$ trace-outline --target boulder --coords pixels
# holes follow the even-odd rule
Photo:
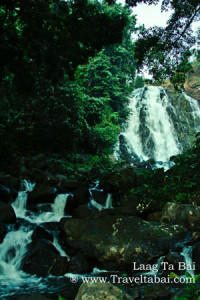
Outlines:
[[[181,240],[186,235],[186,229],[181,226],[174,226],[164,225],[158,222],[148,222],[134,216],[112,216],[103,211],[103,214],[99,213],[89,218],[75,219],[68,220],[64,225],[62,236],[63,242],[76,251],[81,251],[85,257],[91,261],[93,267],[103,268],[109,270],[132,270],[133,262],[142,263],[150,262],[165,253],[169,253],[169,248],[176,242]]]
[[[85,205],[80,205],[79,207],[74,210],[72,214],[72,218],[77,218],[77,219],[81,218],[85,218],[89,217],[93,214],[94,216],[95,212],[91,210]]]
[[[84,274],[92,272],[93,268],[89,265],[91,265],[89,261],[79,252],[71,258],[69,265],[69,272],[71,273],[80,274]]]
[[[1,201],[0,202],[0,222],[5,223],[15,223],[16,221],[16,217],[15,212],[12,206],[10,205],[12,204],[4,203]]]
[[[53,242],[53,238],[52,234],[51,234],[42,227],[38,226],[34,231],[32,235],[32,239],[33,241],[41,238],[44,239],[46,239],[52,242]]]
[[[164,207],[161,214],[161,221],[166,223],[182,225],[186,227],[187,229],[192,230],[200,230],[200,217],[199,219],[200,212],[200,207],[190,204],[180,204],[169,202],[168,201]]]
[[[56,190],[54,187],[47,185],[41,184],[43,185],[36,184],[35,188],[29,193],[28,197],[27,206],[29,207],[32,205],[43,203],[53,203],[56,196]]]
[[[33,241],[33,242],[29,244],[27,253],[26,254],[22,261],[22,269],[26,272],[30,274],[34,274],[40,277],[45,277],[50,275],[61,276],[68,272],[68,261],[66,257],[61,257],[59,253],[52,243],[50,241],[43,239],[38,239],[37,241]]]
[[[68,215],[72,215],[73,211],[81,205],[86,204],[89,200],[89,191],[88,187],[82,186],[81,186],[75,190],[73,194],[68,196],[66,205],[65,210],[65,214]]]
[[[121,299],[126,300],[134,300],[134,298],[130,296],[124,291],[115,286],[110,283],[83,283],[80,288],[76,297],[75,300],[117,300]]]

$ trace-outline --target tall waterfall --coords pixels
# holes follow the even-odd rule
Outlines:
[[[120,134],[118,148],[116,151],[118,157],[124,158],[124,153],[129,154],[134,159],[145,161],[152,158],[156,161],[168,162],[171,156],[179,154],[184,149],[189,146],[194,135],[194,133],[200,130],[200,108],[198,102],[185,94],[185,93],[180,94],[175,100],[173,96],[169,97],[163,87],[149,86],[144,88],[136,89],[133,93],[129,105],[130,113],[129,120],[124,131]]]

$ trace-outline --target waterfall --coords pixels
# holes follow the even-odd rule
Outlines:
[[[124,131],[120,134],[119,141],[116,147],[115,154],[117,158],[123,158],[125,152],[127,152],[134,160],[145,161],[152,158],[156,161],[168,162],[171,156],[179,154],[186,148],[190,146],[191,139],[196,131],[200,130],[200,108],[197,101],[188,96],[184,93],[180,94],[176,101],[175,101],[173,97],[169,97],[163,87],[151,86],[141,88],[136,90],[133,93],[129,103],[130,114],[129,119]]]
[[[15,211],[17,217],[19,217],[24,218],[26,213],[26,206],[28,194],[28,192],[30,192],[34,189],[35,183],[32,183],[26,180],[23,180],[21,185],[22,191],[19,191],[16,199],[13,203],[12,205]]]
[[[49,207],[49,211],[44,211],[40,210],[40,206],[38,212],[28,210],[26,207],[28,193],[33,190],[35,184],[24,180],[21,185],[21,191],[19,191],[16,199],[12,204],[18,219],[19,217],[21,226],[17,229],[10,228],[10,230],[5,236],[3,241],[0,245],[0,277],[1,281],[0,292],[0,299],[3,294],[6,297],[11,295],[15,295],[16,291],[22,285],[24,290],[28,287],[34,290],[37,285],[38,290],[47,289],[47,284],[45,280],[32,275],[28,274],[21,270],[21,265],[23,258],[26,253],[28,244],[32,241],[32,237],[33,229],[42,223],[51,222],[59,222],[61,218],[65,215],[65,207],[69,194],[58,194],[55,199],[53,204],[43,204]],[[53,244],[59,252],[61,256],[67,256],[59,244],[57,234],[55,231]]]

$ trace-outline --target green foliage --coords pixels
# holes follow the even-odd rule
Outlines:
[[[134,88],[137,88],[135,89],[140,88],[144,87],[145,83],[145,79],[141,76],[137,76],[135,79],[134,84]]]
[[[118,43],[119,50],[125,25],[130,23],[130,11],[119,5],[114,6],[96,1],[62,1],[45,0],[31,1],[3,1],[0,5],[0,95],[1,99],[0,108],[0,137],[3,142],[0,153],[2,162],[7,158],[8,154],[31,151],[60,152],[77,151],[87,151],[93,153],[102,152],[103,147],[110,147],[115,143],[119,130],[119,119],[127,115],[123,103],[125,96],[120,99],[126,87],[125,73],[118,78],[119,66],[127,64],[131,66],[127,60],[127,53],[133,45],[130,41],[130,33],[128,42],[129,48],[121,57],[120,65],[116,66],[113,50],[111,55],[98,55],[92,59],[102,48],[114,43]],[[80,67],[87,62],[90,57],[89,66]],[[114,77],[111,68],[116,69]],[[125,47],[118,51],[125,52]],[[92,91],[88,88],[92,83]]]
[[[200,300],[200,291],[197,286],[197,284],[200,278],[200,274],[193,276],[191,276],[187,271],[185,274],[186,280],[188,279],[192,280],[187,282],[185,284],[185,289],[186,293],[184,295],[180,296],[176,296],[175,299],[176,300]],[[178,275],[172,272],[171,272],[169,276],[169,278],[176,278],[174,277],[181,278]]]
[[[165,28],[156,26],[147,30],[143,28],[136,43],[135,57],[138,61],[138,65],[139,69],[145,65],[156,80],[164,79],[167,77],[174,77],[172,80],[178,85],[182,86],[184,81],[186,72],[187,72],[188,58],[192,55],[191,47],[195,44],[196,40],[191,28],[191,24],[199,18],[200,14],[200,5],[199,0],[194,0],[190,1],[186,0],[176,0],[178,1],[170,0],[162,0],[161,9],[162,11],[166,11],[170,8],[173,12]],[[126,3],[131,6],[135,6],[139,3],[154,4],[158,4],[159,0],[126,0]],[[176,75],[176,70],[180,74]]]

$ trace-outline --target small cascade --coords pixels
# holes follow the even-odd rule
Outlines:
[[[58,237],[55,235],[54,237],[53,244],[55,247],[59,252],[61,256],[68,257],[66,253],[61,247],[58,241]]]
[[[108,193],[107,196],[105,207],[105,208],[110,209],[112,209],[113,208],[112,203],[112,194]]]
[[[26,247],[27,245],[31,240],[32,232],[34,231],[27,231],[27,228],[22,226],[18,231],[12,231],[7,234],[2,244],[0,244],[0,278],[3,279],[7,278],[19,279],[26,276],[24,272],[20,270],[21,262],[22,259],[26,251]]]
[[[25,217],[25,219],[32,223],[41,224],[41,223],[50,222],[59,222],[62,217],[64,216],[64,212],[68,196],[69,196],[68,192],[67,194],[58,194],[55,199],[53,204],[51,206],[51,210],[49,211],[45,211],[39,214],[34,212],[29,212],[29,215]]]
[[[174,98],[171,94],[170,98],[163,87],[151,86],[150,86],[134,90],[130,100],[129,107],[131,113],[127,124],[124,131],[120,134],[118,142],[114,153],[117,159],[123,159],[127,160],[127,154],[134,161],[146,161],[153,158],[156,162],[168,162],[171,156],[181,153],[182,151],[190,146],[195,133],[200,129],[200,108],[198,102],[185,94],[185,93],[180,94],[178,98]]]
[[[65,208],[68,196],[70,195],[68,194],[58,194],[56,198],[55,199],[54,204],[52,206],[52,211],[54,215],[57,219],[57,221],[61,221],[60,220],[64,215]]]
[[[192,261],[192,246],[186,246],[183,248],[183,252],[182,250],[181,255],[183,255],[185,262],[185,263],[187,266],[191,266],[191,269],[192,269],[193,262]],[[196,275],[194,274],[194,270],[189,270],[187,272],[192,276]]]
[[[16,199],[12,204],[13,207],[15,211],[17,217],[24,218],[26,213],[26,206],[28,194],[30,192],[34,189],[35,183],[32,183],[26,180],[23,180],[21,184],[21,187],[22,191],[19,191]]]
[[[104,204],[101,204],[96,201],[95,200],[93,196],[92,191],[99,191],[97,192],[102,193],[104,192],[103,189],[99,189],[99,181],[97,181],[90,187],[89,191],[90,195],[90,201],[88,205],[89,208],[94,208],[99,211],[103,210],[104,209],[113,209],[112,202],[112,194],[108,193]]]

